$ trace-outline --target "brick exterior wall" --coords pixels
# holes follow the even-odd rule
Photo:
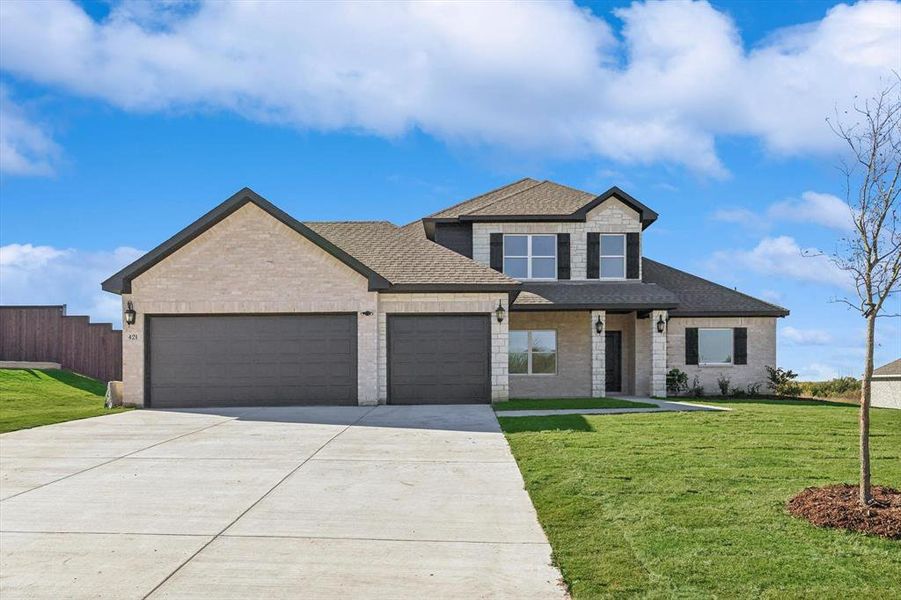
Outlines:
[[[761,383],[761,389],[765,390],[766,374],[764,366],[777,366],[776,345],[776,317],[727,317],[705,318],[682,318],[674,317],[669,321],[667,329],[667,362],[666,369],[678,368],[688,374],[689,384],[696,375],[707,394],[719,394],[717,380],[721,374],[730,379],[731,386],[745,389],[750,384]],[[748,331],[748,338],[747,342],[748,358],[746,365],[734,365],[726,367],[690,365],[685,365],[685,331],[686,327],[719,327],[723,328],[746,327]]]
[[[123,375],[125,404],[135,406],[144,406],[144,314],[191,314],[342,312],[378,311],[377,293],[369,292],[366,278],[254,205],[247,204],[132,281],[132,294],[122,295],[123,307],[131,299],[138,314],[136,324],[123,328]],[[359,315],[358,320],[358,396],[360,404],[374,404],[377,400],[377,318]]]
[[[473,223],[473,259],[485,265],[490,265],[490,233],[514,234],[519,233],[545,234],[570,233],[571,280],[586,280],[587,258],[587,232],[616,233],[642,232],[639,213],[613,197],[589,212],[586,222],[532,222],[510,223]]]
[[[388,400],[387,369],[387,315],[394,313],[491,313],[491,390],[493,402],[506,401],[509,397],[508,360],[508,327],[512,316],[509,310],[507,295],[498,293],[489,294],[481,293],[401,294],[381,293],[378,300],[378,401],[383,404]],[[499,302],[507,311],[507,317],[499,324],[494,316],[494,312]]]
[[[531,375],[513,374],[509,375],[510,397],[517,398],[586,397],[592,394],[592,329],[587,322],[586,312],[513,312],[510,317],[510,330],[555,330],[557,334],[557,373],[553,375]]]

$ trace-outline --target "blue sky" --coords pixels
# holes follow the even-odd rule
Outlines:
[[[2,303],[67,303],[71,312],[118,322],[118,298],[99,291],[99,280],[169,236],[244,185],[251,187],[299,219],[387,219],[402,224],[523,176],[550,179],[597,193],[618,184],[662,215],[645,235],[646,255],[785,306],[793,313],[780,322],[780,363],[813,378],[858,373],[862,362],[862,320],[830,300],[847,292],[841,276],[822,258],[802,258],[801,249],[832,250],[845,227],[839,201],[843,183],[836,169],[842,150],[823,120],[835,110],[878,89],[894,69],[901,70],[901,5],[892,1],[840,5],[830,2],[631,3],[627,2],[374,5],[178,3],[4,3],[0,8],[0,297]],[[876,363],[901,355],[899,319],[883,319]]]

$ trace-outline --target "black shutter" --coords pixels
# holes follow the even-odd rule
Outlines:
[[[587,270],[586,277],[589,279],[599,279],[600,247],[600,234],[596,232],[589,232],[587,235]]]
[[[490,267],[497,271],[503,272],[503,233],[490,233]]]
[[[685,365],[696,365],[699,363],[698,350],[698,328],[685,328]]]
[[[639,233],[626,233],[626,277],[629,279],[638,279],[640,270],[639,266],[640,262]]]
[[[557,233],[557,279],[562,280],[570,280],[570,233]]]
[[[747,328],[733,328],[733,364],[738,365],[747,365]]]

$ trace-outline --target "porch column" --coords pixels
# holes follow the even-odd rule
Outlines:
[[[606,312],[603,310],[595,310],[590,313],[591,350],[592,358],[591,362],[592,386],[592,397],[603,397],[606,391],[605,372],[605,356]],[[602,332],[598,334],[596,328],[596,323],[599,318],[604,325]]]
[[[650,325],[651,347],[651,380],[650,384],[651,392],[651,396],[660,397],[666,397],[666,357],[667,353],[666,334],[666,326],[664,326],[663,332],[659,332],[656,325],[661,318],[666,323],[668,313],[664,310],[653,310],[648,320]]]

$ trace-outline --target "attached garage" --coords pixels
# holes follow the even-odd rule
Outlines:
[[[180,316],[148,316],[145,328],[149,406],[156,408],[263,405],[357,405],[357,316],[353,314],[294,314],[290,315]]]
[[[450,404],[489,403],[491,399],[491,350],[490,346],[491,324],[489,315],[387,315],[388,374],[388,404]]]

